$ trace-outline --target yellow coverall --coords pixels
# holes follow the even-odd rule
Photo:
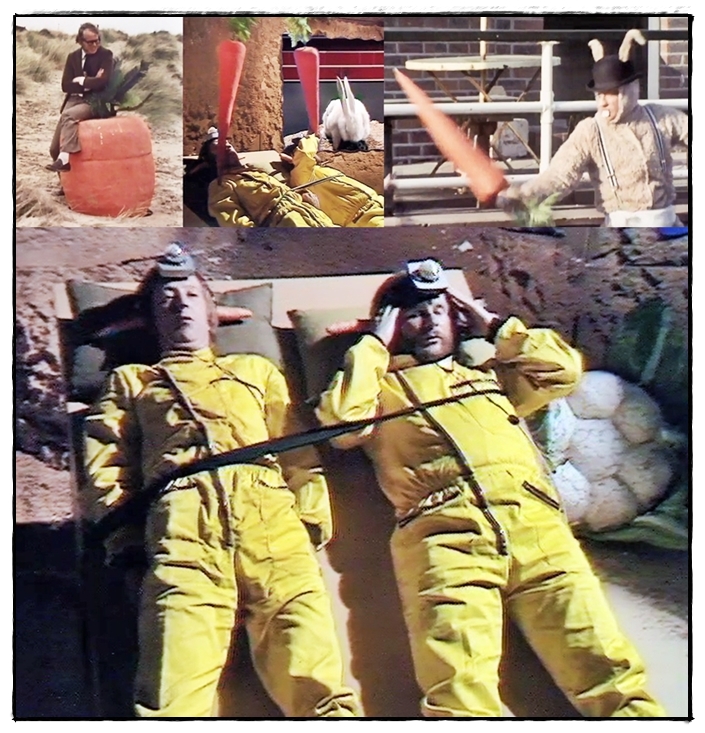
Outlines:
[[[342,684],[342,663],[329,600],[304,522],[320,529],[322,543],[331,537],[331,517],[326,484],[312,449],[282,454],[281,466],[272,455],[255,465],[239,465],[201,473],[172,482],[151,505],[144,530],[149,567],[142,586],[139,626],[140,655],[135,690],[135,709],[140,717],[200,717],[212,715],[219,678],[227,656],[238,608],[243,609],[254,666],[270,696],[288,717],[358,717],[355,694]],[[267,359],[253,355],[215,356],[209,348],[190,353],[179,351],[162,359],[156,366],[127,365],[112,372],[104,393],[85,420],[87,484],[81,492],[86,517],[96,521],[165,472],[197,459],[280,436],[292,428],[293,414],[284,377]],[[113,536],[107,552],[117,552],[122,539]]]
[[[313,186],[311,190],[318,198],[322,209],[336,225],[343,227],[384,227],[384,198],[368,186],[348,176],[333,168],[321,166],[317,163],[315,156],[318,150],[318,139],[314,134],[301,139],[292,156],[294,167],[290,174],[289,183],[294,187],[330,176],[339,175],[335,179]]]
[[[219,226],[247,227],[334,227],[334,223],[322,210],[304,201],[299,193],[291,190],[288,186],[267,173],[254,169],[244,167],[227,173],[222,177],[211,182],[208,188],[208,211],[218,222]]]
[[[344,365],[321,398],[316,414],[324,424],[368,418],[445,397],[464,395],[461,400],[395,419],[337,440],[339,448],[362,444],[373,463],[380,486],[396,510],[398,523],[391,540],[392,555],[418,682],[423,691],[422,712],[427,717],[494,717],[502,715],[498,686],[505,610],[513,617],[561,689],[584,716],[659,717],[666,713],[644,690],[645,671],[636,651],[620,632],[594,575],[560,508],[559,499],[542,468],[540,456],[519,419],[572,390],[582,370],[581,356],[549,329],[528,329],[513,316],[503,324],[496,335],[496,369],[464,366],[452,357],[435,363],[418,364],[411,356],[392,357],[380,340],[368,334],[347,352]]]

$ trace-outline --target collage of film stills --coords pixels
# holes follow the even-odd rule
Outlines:
[[[14,15],[15,68],[13,710],[14,720],[178,718],[561,719],[628,717],[692,720],[690,128],[692,14],[216,15],[181,15]]]

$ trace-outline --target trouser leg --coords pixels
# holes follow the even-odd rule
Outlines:
[[[664,709],[645,691],[646,677],[643,663],[634,647],[620,630],[599,583],[569,526],[554,509],[537,506],[522,518],[526,528],[514,533],[514,546],[520,566],[517,572],[521,583],[514,584],[508,598],[508,610],[516,620],[525,636],[557,683],[579,711],[586,717],[665,717]]]
[[[241,522],[236,567],[237,576],[243,585],[248,612],[246,622],[254,666],[268,692],[287,717],[357,717],[361,715],[354,692],[343,684],[343,666],[329,598],[307,532],[293,509],[293,495],[286,487],[253,486],[250,499],[258,504],[249,512],[254,521]]]
[[[61,152],[60,147],[61,123],[61,117],[57,122],[49,150],[52,160],[56,160]]]
[[[505,582],[507,563],[505,557],[498,555],[494,536],[479,515],[478,508],[466,505],[444,508],[442,515],[420,516],[403,528],[396,530],[392,539],[392,555],[409,637],[417,680],[423,692],[422,713],[429,717],[499,717],[502,711],[498,689],[503,627],[502,588]]]
[[[150,554],[155,558],[142,586],[139,625],[139,658],[135,689],[135,710],[138,717],[210,717],[213,713],[219,679],[228,654],[237,606],[237,592],[234,582],[232,551],[205,541],[207,517],[198,491],[194,488],[170,492],[160,501],[152,521]]]
[[[69,99],[66,104],[58,122],[50,148],[50,152],[53,159],[57,158],[60,152],[75,153],[81,150],[78,134],[78,125],[80,121],[93,118],[93,113],[90,105],[80,100]]]

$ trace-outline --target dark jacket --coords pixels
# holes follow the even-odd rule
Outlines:
[[[103,90],[108,84],[113,68],[113,55],[111,51],[100,46],[95,54],[86,55],[87,71],[82,70],[82,52],[81,48],[69,54],[66,60],[62,78],[62,89],[66,94],[61,110],[63,109],[69,96],[73,94],[84,94],[88,92]],[[84,86],[73,82],[74,77],[86,76]],[[102,77],[97,76],[100,69],[104,69]]]

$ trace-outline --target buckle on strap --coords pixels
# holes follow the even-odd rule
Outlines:
[[[463,489],[459,486],[455,485],[451,485],[433,492],[425,497],[414,507],[397,520],[397,526],[403,527],[425,511],[442,505],[458,497],[463,493]]]

